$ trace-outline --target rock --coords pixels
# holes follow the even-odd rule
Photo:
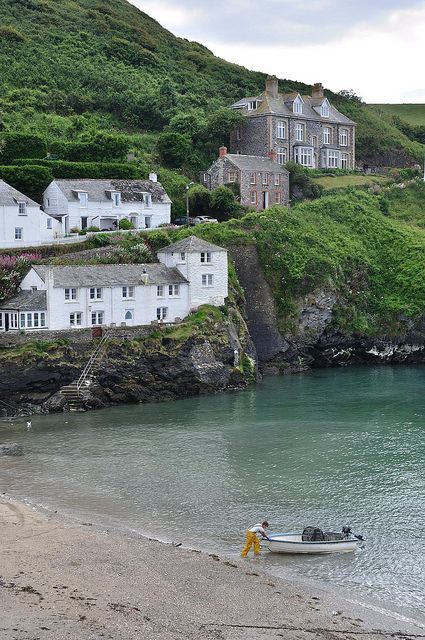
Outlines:
[[[22,456],[23,454],[23,446],[18,444],[19,443],[0,443],[0,456]]]

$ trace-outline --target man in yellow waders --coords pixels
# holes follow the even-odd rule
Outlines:
[[[267,539],[267,535],[265,529],[269,527],[268,521],[264,521],[261,523],[256,524],[247,530],[246,535],[246,542],[241,554],[242,557],[246,557],[252,545],[253,546],[255,555],[260,555],[260,540],[258,536],[259,535],[263,538]]]

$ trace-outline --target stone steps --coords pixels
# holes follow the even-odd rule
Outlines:
[[[60,394],[66,398],[70,411],[84,411],[84,408],[80,393],[77,386],[77,381],[75,381],[70,384],[65,386],[60,389]]]

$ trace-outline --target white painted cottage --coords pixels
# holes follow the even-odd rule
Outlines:
[[[97,227],[101,230],[116,230],[119,226],[120,221],[124,219],[131,221],[136,229],[145,229],[157,227],[162,224],[170,222],[171,206],[171,201],[164,188],[157,180],[156,174],[151,173],[148,180],[59,179],[52,181],[45,191],[43,197],[44,210],[48,213],[60,217],[63,221],[64,231],[66,235],[73,229],[81,230],[93,226]]]
[[[154,322],[178,322],[202,304],[223,305],[228,294],[227,253],[225,249],[192,236],[167,247],[158,252],[159,263],[152,264],[65,266],[33,266],[20,284],[20,292],[0,305],[0,332],[19,330],[38,331],[47,330],[65,330],[103,325],[148,325]]]
[[[43,244],[47,244],[63,234],[60,221],[41,210],[40,205],[5,182],[0,179],[0,248],[20,248],[36,246]]]

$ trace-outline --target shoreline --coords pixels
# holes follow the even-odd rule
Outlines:
[[[55,513],[46,514],[12,498],[3,495],[0,501],[0,527],[3,553],[0,587],[4,603],[0,634],[6,640],[20,640],[32,634],[39,638],[76,638],[84,640],[101,637],[116,640],[142,637],[169,640],[187,638],[237,640],[284,637],[288,639],[311,638],[383,638],[398,637],[425,638],[425,620],[402,619],[404,615],[382,609],[370,602],[359,602],[315,584],[279,578],[264,571],[255,560],[233,559],[159,541],[135,534],[111,532],[89,523],[78,523],[63,515]]]

